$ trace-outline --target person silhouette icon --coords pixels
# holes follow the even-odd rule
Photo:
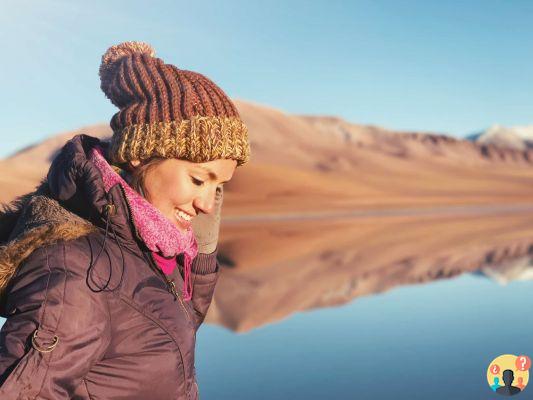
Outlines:
[[[492,390],[496,392],[496,390],[500,387],[499,382],[499,377],[494,377],[494,381],[493,385],[491,385]]]
[[[508,369],[503,371],[503,379],[505,386],[500,386],[502,387],[497,388],[496,392],[499,394],[506,396],[512,396],[521,392],[520,388],[511,385],[514,379],[514,373],[512,370]]]
[[[518,377],[518,382],[517,387],[519,387],[521,391],[524,389],[525,385],[523,383],[523,377]]]

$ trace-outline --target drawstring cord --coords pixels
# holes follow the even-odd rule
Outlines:
[[[192,262],[190,258],[186,253],[184,256],[184,278],[183,297],[185,301],[190,301],[192,298],[193,287],[193,283],[191,281],[192,272],[191,271],[191,266]]]
[[[121,286],[123,280],[125,268],[125,259],[123,249],[120,241],[113,226],[111,224],[111,229],[113,232],[114,238],[118,245],[121,255],[121,259],[122,263],[120,280],[115,289]]]
[[[125,267],[125,261],[122,246],[114,228],[110,223],[110,217],[116,213],[116,207],[113,203],[109,203],[104,206],[104,213],[106,216],[106,223],[104,239],[101,247],[95,259],[90,261],[91,262],[88,268],[87,276],[86,280],[87,284],[92,291],[98,293],[103,291],[107,289],[112,278],[112,273],[113,269],[110,261],[109,276],[103,288],[92,289],[90,280],[94,283],[96,282],[92,278],[92,270],[105,248],[107,239],[108,238],[109,228],[111,228],[114,238],[118,245],[121,254],[122,262],[122,269],[119,284],[113,289],[109,289],[112,291],[116,289],[121,286],[123,279]],[[92,250],[91,253],[92,256]]]

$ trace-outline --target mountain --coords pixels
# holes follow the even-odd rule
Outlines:
[[[528,149],[533,148],[533,125],[527,126],[504,127],[496,124],[485,130],[468,136],[465,138],[480,144],[493,144],[499,147],[519,150],[523,151]]]
[[[524,201],[533,194],[533,187],[524,184],[533,176],[533,149],[518,150],[458,139],[440,134],[412,132],[397,132],[378,127],[353,124],[336,117],[290,115],[272,108],[244,101],[236,101],[240,114],[248,125],[252,151],[252,161],[236,171],[234,179],[227,185],[227,215],[242,215],[299,211],[306,212],[327,209],[371,209],[391,207],[415,207],[442,204],[484,204],[503,201]],[[106,123],[86,127],[54,136],[0,161],[0,202],[4,202],[32,189],[45,174],[52,158],[67,139],[81,132],[104,138],[112,134]]]

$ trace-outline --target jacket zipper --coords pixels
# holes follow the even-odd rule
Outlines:
[[[149,259],[149,263],[153,271],[157,274],[163,278],[168,287],[169,292],[174,295],[175,299],[177,299],[182,307],[186,314],[188,319],[192,322],[192,318],[186,308],[181,297],[177,291],[175,286],[175,282],[167,277],[157,266],[152,254],[148,253],[147,255]]]
[[[167,286],[169,292],[178,300],[186,314],[188,319],[192,322],[192,319],[176,289],[175,282],[167,277],[158,267],[156,262],[153,257],[152,254],[148,253],[148,263],[151,268],[156,274],[163,278],[164,281]],[[119,185],[126,203],[129,212],[130,218],[130,222],[133,228],[135,234],[138,240],[142,241],[134,222],[131,221],[132,215],[132,210],[125,192],[121,185]],[[141,251],[143,254],[144,256],[144,251]]]
[[[147,258],[145,252],[140,249],[141,252],[146,261],[148,261],[148,264],[155,274],[163,278],[164,282],[167,284],[169,292],[179,301],[189,320],[192,324],[192,320],[181,298],[177,292],[174,281],[167,278],[165,274],[158,268],[156,263],[151,253],[149,253]],[[134,231],[136,238],[142,242],[142,238],[140,236],[133,220],[131,207],[123,187],[119,185],[128,210],[130,216],[129,221]],[[185,362],[181,350],[179,346],[177,346],[180,354],[181,362],[183,366],[183,379],[186,383]]]
[[[151,253],[145,254],[143,251],[143,255],[147,256],[148,260],[147,260],[150,267],[156,274],[163,277],[168,286],[169,290],[179,302],[185,313],[190,323],[194,325],[191,317],[185,306],[181,297],[178,293],[176,289],[174,281],[168,278],[157,266],[157,264]],[[182,353],[178,346],[180,353],[181,358],[184,371],[183,376],[184,374],[184,382],[186,382],[185,373],[185,365]],[[198,391],[198,387],[196,386],[196,387]]]

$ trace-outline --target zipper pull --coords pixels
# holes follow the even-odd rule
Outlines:
[[[167,279],[167,283],[169,287],[169,292],[174,295],[175,299],[178,299],[178,293],[177,293],[174,281],[172,280]]]

